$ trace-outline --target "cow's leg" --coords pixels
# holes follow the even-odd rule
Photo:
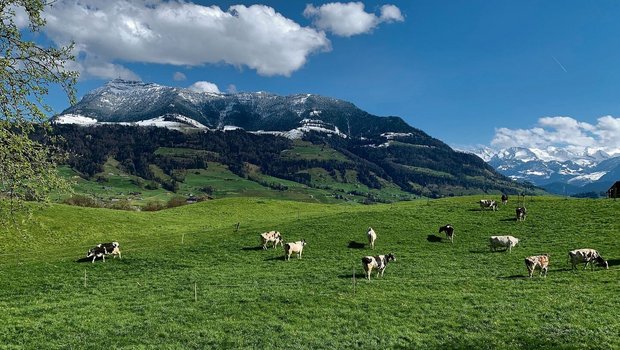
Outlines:
[[[93,264],[96,258],[96,255],[94,255],[93,258],[92,262]]]

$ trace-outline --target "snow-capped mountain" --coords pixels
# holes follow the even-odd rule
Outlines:
[[[486,147],[481,147],[470,152],[480,157],[502,174],[519,181],[527,181],[556,192],[560,189],[565,192],[567,184],[571,192],[576,193],[587,190],[594,191],[604,190],[620,177],[620,154],[611,155],[599,150],[587,150],[581,153],[577,153],[554,147],[543,149],[516,147],[496,150]]]
[[[343,137],[349,136],[379,135],[386,132],[401,132],[427,135],[405,123],[400,117],[380,117],[368,114],[351,103],[333,98],[311,94],[299,94],[283,96],[263,92],[243,93],[212,93],[196,92],[188,89],[164,86],[156,84],[116,79],[84,96],[80,102],[64,111],[53,119],[58,123],[91,124],[114,123],[163,126],[177,128],[193,127],[202,129],[221,130],[233,127],[253,132],[278,133],[288,137],[298,137],[313,130]]]

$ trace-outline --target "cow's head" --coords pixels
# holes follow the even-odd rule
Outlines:
[[[86,256],[87,257],[91,257],[96,254],[95,253],[94,251],[96,250],[93,248],[92,248],[88,250]]]
[[[605,259],[600,256],[598,256],[595,260],[597,264],[601,267],[605,267],[607,269],[609,268],[608,263]]]
[[[304,246],[307,244],[305,240],[306,239],[302,239],[301,241],[301,245]]]
[[[387,262],[391,261],[395,261],[396,260],[395,256],[391,253],[390,253],[388,254],[387,254],[385,258]]]

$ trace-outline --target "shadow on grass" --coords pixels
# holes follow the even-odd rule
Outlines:
[[[510,280],[525,279],[529,279],[528,275],[513,275],[511,276],[501,276],[497,277],[497,279],[502,280]]]
[[[256,251],[263,250],[262,246],[258,246],[254,247],[245,247],[241,248],[241,250],[246,251]]]
[[[511,222],[517,221],[516,218],[510,217],[512,218],[508,218],[500,219],[500,221],[504,222],[508,222],[513,221]]]
[[[365,243],[362,243],[354,241],[350,241],[348,244],[348,248],[353,249],[364,249],[366,245]]]
[[[610,266],[615,266],[620,265],[620,259],[609,259],[611,260],[607,260],[609,266],[612,267]]]
[[[441,243],[442,241],[442,237],[437,236],[433,234],[431,234],[427,236],[427,241],[433,243]]]
[[[280,256],[274,257],[264,259],[264,261],[276,261],[274,260],[284,261],[286,260],[284,255]]]
[[[480,254],[491,253],[501,253],[508,252],[508,250],[507,249],[503,250],[491,250],[488,248],[484,249],[470,249],[469,252],[472,253]]]
[[[360,273],[356,272],[355,275],[356,280],[364,280],[366,279],[366,275],[362,272]],[[342,279],[346,279],[350,280],[353,278],[353,274],[351,273],[347,273],[349,274],[342,274],[337,276]],[[374,273],[373,276],[370,278],[374,277]]]
[[[75,262],[80,263],[93,262],[92,257],[88,258],[90,257],[84,257],[82,258],[81,258],[75,261]],[[97,258],[96,260],[101,260],[101,258]]]

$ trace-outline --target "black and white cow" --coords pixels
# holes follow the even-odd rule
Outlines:
[[[377,269],[377,278],[380,274],[383,278],[383,274],[386,268],[388,263],[396,260],[395,256],[391,253],[386,255],[370,256],[366,256],[362,258],[362,262],[364,270],[366,274],[367,279],[370,280],[370,277],[372,269],[375,268]]]
[[[508,201],[508,195],[504,194],[502,194],[501,199],[503,205],[506,205]]]
[[[527,213],[527,211],[525,207],[519,207],[515,209],[516,215],[516,220],[519,221],[524,221],[526,217]]]
[[[447,238],[453,243],[454,233],[454,229],[452,225],[448,224],[439,228],[439,233],[445,232]]]
[[[94,263],[95,259],[99,257],[103,258],[103,262],[105,262],[105,256],[111,254],[115,258],[117,254],[122,260],[119,242],[101,243],[92,248],[88,250],[86,257],[88,258],[93,257],[92,263]]]
[[[479,202],[481,209],[491,208],[495,212],[498,208],[497,202],[494,200],[482,199],[484,200],[480,200]]]

